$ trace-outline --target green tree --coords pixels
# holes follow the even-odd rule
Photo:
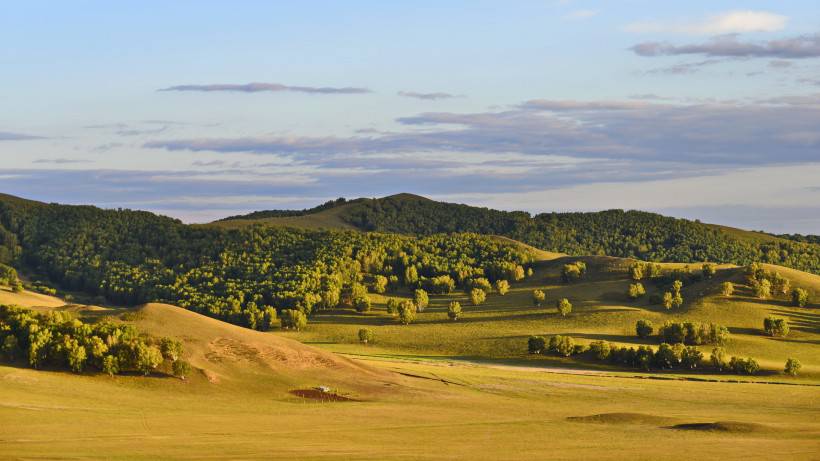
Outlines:
[[[532,293],[532,297],[534,306],[539,307],[542,305],[545,300],[545,295],[544,291],[539,289],[535,289]]]
[[[680,307],[683,303],[684,302],[682,296],[679,291],[678,293],[677,291],[672,299],[672,307],[676,308]]]
[[[386,303],[386,307],[387,313],[391,315],[395,315],[398,313],[399,305],[400,304],[398,299],[396,298],[388,298]]]
[[[540,354],[546,350],[546,341],[544,337],[540,336],[531,336],[528,340],[528,352],[531,354]]]
[[[183,351],[183,347],[180,341],[175,340],[170,338],[162,338],[160,341],[160,350],[163,358],[172,362],[177,361],[182,355]]]
[[[365,295],[355,298],[353,301],[353,305],[356,311],[362,313],[369,312],[371,308],[371,301],[369,295]]]
[[[134,352],[135,356],[135,368],[140,372],[147,376],[161,364],[163,359],[160,349],[154,346],[150,346],[140,342],[136,343]]]
[[[644,277],[644,264],[639,262],[631,265],[630,268],[630,274],[631,278],[635,281],[641,281]]]
[[[674,297],[672,293],[670,292],[665,292],[663,296],[663,302],[662,300],[663,305],[666,309],[670,309],[673,307],[674,301]]]
[[[406,325],[410,324],[415,320],[417,308],[413,302],[409,300],[405,300],[400,303],[398,313],[398,318],[401,324]]]
[[[102,365],[102,371],[107,374],[111,376],[120,373],[119,361],[117,357],[113,355],[107,355],[103,358]]]
[[[784,337],[788,335],[790,329],[788,323],[785,319],[770,316],[764,319],[764,330],[769,336],[778,337]]]
[[[448,307],[448,316],[452,321],[458,320],[462,313],[462,307],[458,301],[452,301]]]
[[[373,281],[372,289],[374,293],[382,294],[385,293],[387,287],[388,281],[387,277],[380,275],[375,275]]]
[[[556,303],[556,307],[558,312],[561,316],[565,316],[572,312],[572,305],[567,298],[560,298]]]
[[[374,333],[371,329],[363,328],[358,330],[358,338],[361,343],[366,344],[373,342],[374,337]]]
[[[636,333],[638,337],[645,339],[652,335],[654,331],[654,327],[651,321],[642,319],[637,321],[636,326]]]
[[[771,282],[767,279],[763,279],[754,286],[755,290],[755,294],[758,298],[763,299],[768,299],[771,295]]]
[[[723,370],[726,366],[726,353],[724,349],[720,347],[717,347],[712,350],[710,357],[710,361],[713,367],[719,371]]]
[[[429,297],[426,291],[422,289],[416,289],[414,292],[414,302],[418,312],[423,312],[429,304]]]
[[[495,284],[496,290],[498,294],[503,296],[507,294],[509,290],[510,286],[508,281],[500,279],[498,280],[497,280]]]
[[[729,362],[729,366],[735,373],[739,374],[743,374],[754,375],[761,369],[757,361],[751,358],[744,359],[736,357],[732,357]]]
[[[645,295],[646,292],[644,286],[640,283],[633,283],[635,284],[630,284],[629,288],[628,293],[629,298],[634,300]]]
[[[784,369],[784,373],[793,376],[797,376],[802,366],[798,359],[792,358],[788,358],[785,364]]]
[[[281,319],[281,327],[284,329],[293,329],[297,331],[304,329],[307,325],[307,317],[302,311],[294,309],[287,309],[282,311]]]
[[[572,337],[566,336],[557,335],[550,338],[549,347],[550,351],[563,356],[568,357],[573,353],[574,349],[574,341]]]
[[[174,376],[178,377],[183,380],[186,380],[186,378],[191,372],[192,368],[190,364],[184,360],[180,359],[176,360],[172,363],[172,372]]]
[[[704,263],[702,266],[702,274],[705,279],[711,279],[716,273],[716,265],[711,263]]]
[[[404,279],[405,285],[410,286],[415,286],[419,279],[417,270],[415,266],[410,266],[405,269]]]
[[[610,355],[611,351],[611,346],[608,342],[604,341],[592,341],[589,346],[589,350],[595,358],[602,361],[607,359]]]
[[[724,297],[728,297],[732,295],[734,292],[734,286],[732,282],[723,282],[721,285],[721,293]]]
[[[473,288],[470,292],[470,297],[472,305],[477,306],[485,302],[486,298],[486,292],[479,288]]]
[[[808,304],[809,298],[808,291],[802,288],[794,288],[792,291],[792,305],[799,307],[804,307]]]

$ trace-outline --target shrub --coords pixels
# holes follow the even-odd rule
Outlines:
[[[726,297],[727,297],[731,296],[734,292],[734,286],[732,282],[723,282],[721,285],[721,294]]]
[[[510,286],[508,281],[504,280],[497,280],[495,284],[496,290],[498,294],[503,296],[507,294]]]
[[[369,312],[371,308],[371,301],[369,296],[365,295],[357,297],[353,301],[353,306],[357,312],[362,313]]]
[[[574,341],[571,337],[567,336],[556,335],[556,336],[551,337],[549,344],[549,351],[567,357],[573,354],[574,346]]]
[[[646,293],[644,286],[640,283],[636,283],[634,284],[630,284],[628,291],[629,298],[635,300],[642,296]]]
[[[400,303],[398,313],[398,317],[401,324],[406,325],[410,324],[415,320],[417,308],[413,302],[409,300],[405,300]]]
[[[594,341],[590,343],[589,348],[590,353],[598,360],[606,360],[609,356],[611,351],[611,347],[609,343],[605,341]]]
[[[771,283],[768,279],[763,279],[754,286],[755,290],[755,294],[758,298],[763,299],[770,297],[771,293]]]
[[[706,263],[702,265],[702,272],[703,278],[707,279],[711,279],[716,273],[716,265],[711,263]]]
[[[461,315],[462,311],[462,307],[458,301],[452,301],[448,307],[448,317],[454,321],[458,319]]]
[[[764,319],[764,330],[769,336],[778,337],[783,337],[787,336],[789,332],[789,328],[788,324],[786,320],[782,318],[778,318],[770,316]]]
[[[304,329],[307,325],[307,318],[304,312],[294,309],[286,309],[282,311],[280,320],[282,329],[293,329],[297,331]]]
[[[371,343],[374,338],[374,333],[371,329],[363,328],[358,330],[358,338],[361,343],[366,344]]]
[[[528,352],[531,354],[539,354],[546,350],[546,341],[544,337],[540,336],[531,336],[528,340]]]
[[[382,275],[375,275],[374,278],[372,288],[373,292],[381,294],[385,293],[388,283],[388,278]]]
[[[731,370],[738,374],[746,374],[751,375],[756,374],[760,370],[760,366],[754,359],[750,358],[744,359],[736,357],[732,357],[729,363],[729,366]]]
[[[396,298],[389,298],[386,303],[386,307],[387,313],[391,315],[395,315],[398,314],[399,305],[400,303],[398,299]]]
[[[572,311],[572,305],[567,298],[560,298],[556,303],[556,307],[558,312],[561,316],[565,316]]]
[[[584,274],[586,270],[586,264],[580,261],[577,261],[571,264],[565,264],[562,269],[562,280],[566,283],[572,282],[580,279]]]
[[[492,286],[490,282],[487,278],[480,277],[472,280],[468,286],[472,292],[473,289],[478,289],[482,290],[485,294],[492,292]]]
[[[418,313],[419,312],[423,312],[429,304],[429,297],[426,291],[422,289],[416,289],[414,292],[414,302]]]
[[[168,338],[162,338],[160,342],[160,350],[163,358],[172,362],[177,361],[181,356],[183,348],[181,342]]]
[[[119,361],[117,357],[113,355],[107,355],[103,358],[102,367],[102,371],[107,374],[111,376],[119,373],[120,371]]]
[[[172,363],[172,373],[176,376],[183,380],[190,374],[192,367],[187,361],[183,360],[177,360]]]
[[[486,292],[479,288],[473,288],[470,292],[470,297],[472,305],[477,306],[483,303],[486,299]]]
[[[640,320],[636,322],[636,333],[638,337],[645,339],[652,335],[654,331],[654,327],[651,321],[647,320]]]
[[[805,307],[808,303],[809,298],[809,294],[807,290],[800,288],[796,288],[792,290],[791,297],[793,305],[799,307]]]
[[[629,269],[630,271],[630,276],[632,280],[639,281],[644,278],[644,271],[645,267],[643,263],[638,262],[631,265]]]
[[[798,376],[799,371],[802,367],[801,363],[795,358],[788,358],[785,364],[784,369],[784,373],[793,376]]]
[[[726,366],[726,354],[724,349],[720,347],[717,347],[712,350],[710,357],[710,361],[713,367],[718,370],[723,370]]]
[[[673,306],[673,294],[670,292],[665,292],[663,296],[662,302],[663,306],[667,309],[671,309]]]
[[[545,300],[545,292],[539,289],[535,289],[532,293],[533,304],[537,307],[541,306]]]

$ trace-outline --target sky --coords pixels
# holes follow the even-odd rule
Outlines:
[[[426,1],[299,1],[49,2],[3,1],[0,36],[0,191],[42,201],[150,210],[194,223],[255,210],[310,207],[337,197],[378,197],[406,191],[439,200],[530,212],[637,209],[768,232],[820,234],[820,10],[814,1],[711,1],[661,2],[656,0]]]

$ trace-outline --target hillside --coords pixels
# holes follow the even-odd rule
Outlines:
[[[227,220],[217,224],[238,227],[260,223],[277,226],[331,227],[369,231],[422,235],[456,232],[470,232],[505,236],[544,250],[575,255],[605,255],[666,262],[690,262],[703,261],[726,262],[743,265],[758,261],[781,265],[820,274],[820,244],[786,239],[768,234],[668,217],[648,212],[615,210],[583,213],[544,213],[533,216],[525,212],[509,212],[452,203],[439,202],[411,194],[399,194],[379,199],[358,199],[333,208],[298,217]]]

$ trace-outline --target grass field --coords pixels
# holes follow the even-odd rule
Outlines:
[[[685,306],[672,313],[643,301],[632,303],[626,297],[628,260],[602,257],[587,257],[588,277],[570,286],[560,282],[559,267],[573,259],[545,253],[533,277],[514,287],[506,296],[490,295],[486,304],[470,308],[463,294],[431,297],[431,306],[410,326],[400,326],[383,311],[383,296],[368,315],[342,310],[317,315],[305,331],[262,333],[233,326],[170,305],[152,304],[136,309],[64,305],[59,299],[27,292],[20,294],[0,289],[0,302],[26,305],[39,310],[69,310],[86,319],[108,316],[130,322],[146,333],[180,338],[196,371],[185,381],[157,374],[151,377],[84,375],[0,365],[0,459],[372,459],[451,459],[508,460],[527,459],[817,459],[820,452],[820,330],[816,304],[805,308],[789,307],[784,300],[757,300],[743,286],[728,300],[716,293],[722,280],[743,281],[740,269],[723,265],[714,279],[684,287]],[[753,378],[711,373],[644,373],[602,364],[526,354],[526,338],[532,334],[567,334],[584,341],[603,339],[623,344],[642,343],[633,333],[635,320],[651,318],[656,325],[673,318],[719,322],[732,329],[729,353],[758,358],[765,372]],[[772,339],[761,334],[762,319],[771,314],[788,317],[793,329],[787,339]],[[349,401],[327,402],[293,395],[324,384]],[[818,277],[777,267],[795,285],[819,292]],[[804,367],[800,378],[787,377],[778,371],[789,356],[799,357]],[[465,305],[464,318],[452,323],[445,315],[446,304],[456,298]],[[558,297],[569,297],[575,306],[571,315],[559,318],[552,305]],[[355,333],[365,325],[377,332],[374,345],[358,344]],[[547,307],[532,307],[530,295],[533,288],[547,289]]]

